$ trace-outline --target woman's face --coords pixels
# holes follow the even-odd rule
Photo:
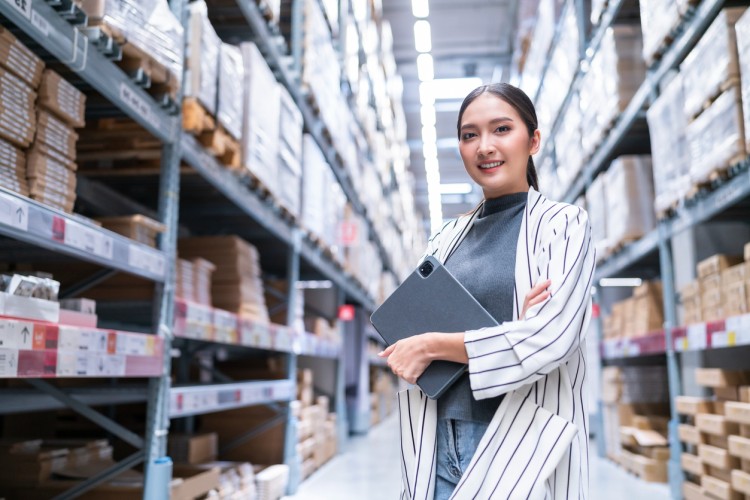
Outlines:
[[[494,198],[507,194],[528,191],[529,187],[526,176],[528,158],[539,150],[540,142],[540,134],[538,130],[530,138],[526,126],[517,111],[505,101],[490,93],[485,93],[476,98],[466,109],[462,118],[459,145],[460,153],[465,167],[470,177],[482,188],[485,198]]]

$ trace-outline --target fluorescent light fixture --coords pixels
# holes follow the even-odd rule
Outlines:
[[[436,125],[436,111],[434,105],[423,105],[420,110],[421,122],[423,127]]]
[[[328,289],[333,287],[333,283],[328,280],[312,280],[308,281],[298,281],[296,285],[297,289]]]
[[[435,104],[435,98],[434,91],[430,84],[432,82],[422,82],[419,87],[420,99],[421,105]]]
[[[474,77],[460,78],[437,79],[427,82],[423,82],[420,86],[420,95],[422,95],[422,86],[428,86],[429,88],[425,90],[425,93],[429,92],[432,97],[437,100],[462,99],[473,90],[482,85],[482,78]]]
[[[429,21],[425,20],[417,20],[414,25],[415,47],[418,52],[423,53],[430,52],[432,48],[431,41],[431,30]]]
[[[434,143],[423,143],[423,154],[424,158],[437,158],[438,152],[437,145]]]
[[[422,139],[423,143],[436,143],[437,139],[437,134],[436,130],[435,125],[427,125],[422,127]]]
[[[599,282],[600,287],[639,287],[642,283],[642,279],[638,278],[602,278]]]
[[[429,16],[429,4],[428,0],[412,0],[412,10],[414,17],[420,18],[424,18]]]
[[[442,195],[462,195],[471,193],[473,190],[473,186],[469,183],[446,183],[444,184],[440,184],[440,191]]]
[[[432,55],[428,53],[422,53],[417,56],[417,63],[418,77],[421,82],[429,81],[434,79],[434,67]]]

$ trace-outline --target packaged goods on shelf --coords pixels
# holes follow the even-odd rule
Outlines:
[[[562,117],[558,131],[555,137],[555,148],[557,179],[562,184],[562,189],[567,190],[582,168],[584,159],[581,148],[582,136],[581,122],[582,118],[578,93],[574,91]]]
[[[139,242],[155,248],[157,247],[157,236],[165,232],[166,226],[159,222],[139,214],[136,215],[117,217],[103,217],[95,219],[105,228]]]
[[[181,21],[174,16],[166,0],[156,0],[148,2],[141,2],[137,0],[76,0],[88,17],[89,25],[103,26],[114,39],[121,43],[125,43],[124,52],[132,53],[136,59],[147,59],[142,64],[154,83],[166,84],[173,95],[179,87],[182,77],[184,58],[184,31]]]
[[[38,103],[39,107],[47,110],[52,113],[70,127],[75,128],[79,128],[85,126],[85,112],[86,96],[56,72],[50,69],[45,69],[43,74],[38,96]]]
[[[705,183],[711,180],[713,175],[726,169],[746,155],[745,142],[745,133],[739,89],[735,87],[731,87],[724,92],[688,126],[686,132],[689,145],[691,181],[695,184]]]
[[[627,106],[645,78],[645,65],[640,56],[642,48],[642,39],[640,26],[617,25],[607,29],[598,51],[591,62],[591,66],[580,89],[580,100],[583,117],[582,128],[586,132],[583,136],[583,153],[587,157],[593,153],[603,139],[608,129]]]
[[[289,294],[288,282],[284,280],[267,280],[265,283],[265,299],[267,307],[269,311],[277,311],[270,316],[271,323],[283,325],[287,325],[296,331],[300,332],[305,331],[304,317],[305,305],[305,300],[304,293],[298,293],[295,300],[295,308],[292,323],[288,325],[287,319],[288,309],[288,303],[287,298]]]
[[[642,30],[644,34],[643,41],[643,59],[650,65],[655,61],[659,52],[666,43],[671,33],[679,23],[681,19],[681,15],[678,6],[678,2],[674,0],[640,0],[640,14]]]
[[[45,111],[39,110],[37,117],[37,128],[35,142],[39,144],[43,144],[55,150],[64,155],[71,160],[75,161],[76,155],[76,145],[78,138],[78,134],[64,123]]]
[[[25,148],[33,141],[36,124],[36,112],[34,104],[37,97],[36,92],[21,79],[11,72],[10,68],[7,70],[0,67],[0,85],[3,89],[3,93],[0,97],[0,136],[19,147]]]
[[[738,48],[741,91],[741,95],[743,106],[744,130],[750,130],[750,12],[746,11],[735,25],[735,30]],[[746,150],[750,152],[750,138],[746,136]]]
[[[255,44],[247,42],[240,45],[243,58],[245,71],[244,120],[242,136],[242,165],[264,185],[266,189],[275,195],[278,191],[278,175],[277,171],[279,143],[280,90],[273,73]]]
[[[655,227],[653,176],[650,156],[622,156],[613,161],[609,169],[606,173],[606,190],[607,238],[612,245],[616,246],[639,239]]]
[[[635,288],[632,297],[616,303],[612,306],[611,314],[605,318],[605,338],[630,338],[641,337],[662,330],[664,318],[663,311],[662,289],[660,281],[652,282],[646,282],[640,286]]]
[[[279,145],[278,166],[279,201],[296,217],[300,217],[302,186],[303,131],[303,115],[289,93],[285,88],[280,87]]]
[[[222,43],[220,48],[217,115],[219,123],[233,138],[238,140],[242,137],[243,115],[243,98],[244,66],[241,52],[238,46]]]
[[[187,66],[187,79],[184,93],[185,97],[196,99],[210,115],[216,116],[217,108],[218,82],[220,55],[222,43],[208,18],[207,7],[205,1],[197,1],[189,4],[189,24],[186,62]]]
[[[29,184],[30,197],[45,204],[68,212],[72,211],[76,197],[76,164],[57,152],[48,148],[41,143],[35,143],[29,151],[27,155],[26,174]]]
[[[676,74],[670,82],[662,88],[661,94],[648,109],[647,114],[651,143],[660,146],[652,148],[652,157],[655,195],[654,206],[657,214],[666,214],[670,209],[674,208],[691,187],[689,150],[686,133],[687,123],[683,108],[684,96],[682,75]]]
[[[6,28],[2,27],[0,30],[0,65],[9,70],[33,89],[37,89],[40,85],[44,68],[44,64],[42,60],[22,43]]]
[[[218,438],[215,433],[195,434],[170,434],[168,441],[168,453],[171,459],[176,463],[183,463],[195,465],[210,461],[216,460],[218,453]]]
[[[745,6],[736,8],[727,8],[720,11],[717,17],[702,36],[696,45],[686,57],[681,66],[681,71],[685,85],[685,95],[684,108],[686,116],[690,119],[698,115],[706,102],[715,98],[729,86],[738,87],[740,74],[739,68],[737,42],[734,25],[745,11]]]
[[[682,324],[689,325],[702,322],[702,313],[700,281],[696,280],[683,287],[680,291],[680,298],[683,308],[683,315]]]
[[[269,319],[266,306],[258,251],[254,246],[235,236],[217,236],[213,237],[196,237],[179,239],[179,255],[185,258],[202,258],[211,262],[216,266],[212,279],[212,302],[215,307],[255,319],[260,322],[268,323]]]
[[[176,275],[175,282],[175,297],[182,298],[191,301],[195,301],[195,288],[194,267],[193,262],[179,257],[176,261],[175,270]],[[209,303],[205,305],[211,305]]]
[[[554,0],[541,0],[538,7],[537,16],[533,34],[528,52],[525,62],[520,84],[520,88],[529,95],[533,100],[542,80],[542,73],[547,62],[549,49],[555,32],[555,9]]]
[[[24,152],[4,140],[0,139],[0,181],[2,181],[2,186],[25,196],[29,196],[29,188],[26,176],[26,157]]]
[[[586,192],[586,202],[590,216],[592,236],[597,255],[597,260],[602,260],[608,255],[611,245],[607,237],[608,233],[608,217],[606,216],[607,202],[607,180],[606,175],[600,174],[591,184]]]
[[[750,268],[750,263],[744,262],[726,269],[721,273],[723,313],[725,317],[736,316],[750,312],[750,302],[748,299],[748,275],[747,273]]]

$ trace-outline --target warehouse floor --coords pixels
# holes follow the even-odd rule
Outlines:
[[[303,500],[381,500],[398,498],[400,478],[397,419],[394,415],[370,431],[367,436],[354,438],[347,444],[347,449],[323,467],[301,485],[296,495],[286,499]],[[653,484],[645,483],[628,474],[610,462],[599,458],[596,454],[592,445],[591,484],[591,499],[623,500],[643,499],[656,500],[669,498],[668,486],[661,484]]]

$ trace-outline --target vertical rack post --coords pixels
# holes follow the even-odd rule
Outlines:
[[[181,111],[182,87],[177,94],[178,110],[175,119],[177,124],[169,141],[163,145],[160,178],[158,208],[159,221],[166,225],[166,232],[161,236],[159,246],[165,257],[165,281],[156,287],[155,304],[157,334],[163,341],[163,365],[161,377],[149,379],[148,390],[145,459],[145,480],[143,498],[149,500],[157,500],[169,494],[169,482],[171,478],[171,468],[165,473],[164,459],[166,452],[169,423],[169,396],[170,388],[172,331],[174,316],[174,303],[177,242],[177,228],[179,216],[179,203],[181,148],[180,136],[182,115]],[[187,4],[186,0],[170,0],[170,7],[172,11],[181,22],[182,26],[186,26],[186,16]],[[184,74],[182,80],[184,86]]]
[[[606,458],[606,451],[604,417],[604,406],[600,398],[597,399],[597,411],[594,426],[594,430],[596,439],[597,453],[600,458]],[[588,332],[596,334],[596,344],[601,346],[603,341],[603,331],[601,313],[600,289],[595,285],[592,300],[592,306],[599,309],[599,314],[593,319],[592,323],[593,331]],[[600,352],[599,367],[603,365]]]
[[[669,424],[668,440],[670,444],[669,481],[672,498],[681,498],[681,491],[684,478],[680,460],[682,450],[678,431],[679,419],[674,402],[681,393],[681,380],[679,362],[674,349],[674,344],[672,336],[672,329],[677,325],[675,291],[671,243],[665,224],[659,224],[659,254],[663,291],[664,311],[665,325],[664,323],[668,376],[669,392],[671,404],[671,416]]]
[[[340,321],[338,324],[338,331],[341,339],[340,348],[336,361],[335,403],[337,440],[340,452],[348,436],[348,423],[346,397],[346,373],[343,336],[346,331]],[[345,293],[339,288],[338,295],[337,305],[342,305],[345,301]]]
[[[300,274],[300,254],[302,235],[300,228],[294,228],[292,234],[292,240],[289,249],[287,269],[287,287],[288,291],[287,312],[287,326],[294,326],[299,292],[297,286]],[[295,494],[300,481],[301,466],[300,459],[295,449],[298,440],[297,427],[297,420],[287,408],[284,444],[284,463],[288,465],[290,470],[288,492],[289,496]],[[291,352],[287,355],[286,376],[295,387],[297,382],[297,353]]]
[[[297,84],[301,84],[302,78],[302,63],[304,44],[304,0],[293,0],[292,5],[292,18],[291,41],[291,52],[293,64],[293,73]]]

